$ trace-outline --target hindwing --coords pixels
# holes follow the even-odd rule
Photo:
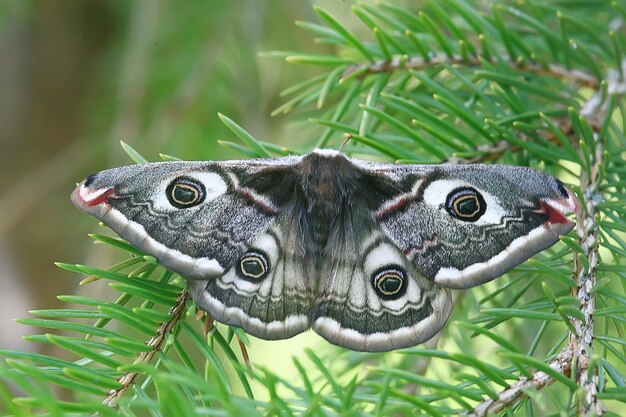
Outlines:
[[[284,339],[295,335],[309,328],[309,317],[315,296],[315,277],[310,260],[305,257],[300,245],[300,238],[296,222],[290,209],[279,216],[273,225],[255,241],[225,274],[208,280],[189,281],[189,287],[196,303],[218,321],[240,327],[252,335],[266,339]]]
[[[334,222],[331,236],[319,274],[319,289],[311,317],[312,326],[315,331],[333,343],[356,350],[371,351],[386,351],[415,345],[432,337],[446,322],[451,310],[451,300],[449,290],[440,287],[423,276],[376,224],[364,204],[356,202],[351,208],[345,210]]]

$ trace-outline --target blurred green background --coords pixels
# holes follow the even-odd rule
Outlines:
[[[281,103],[280,90],[313,76],[317,69],[289,64],[279,58],[259,58],[259,52],[274,50],[303,50],[323,53],[325,46],[316,45],[310,35],[294,26],[295,20],[317,20],[311,6],[318,3],[349,26],[355,26],[350,1],[331,0],[314,2],[281,0],[181,1],[165,0],[117,1],[48,0],[44,1],[3,0],[0,4],[0,281],[0,347],[35,351],[42,347],[19,339],[33,329],[13,322],[14,318],[27,316],[27,310],[60,306],[57,295],[78,293],[106,298],[107,285],[102,282],[80,287],[75,275],[55,268],[53,261],[83,263],[106,268],[122,255],[104,247],[95,247],[86,233],[103,232],[94,219],[74,209],[68,197],[77,182],[94,171],[132,163],[118,144],[122,139],[151,160],[159,160],[159,151],[185,159],[227,159],[240,156],[216,143],[220,139],[234,140],[234,135],[220,122],[216,112],[224,113],[260,139],[305,149],[317,138],[308,134],[304,115],[269,116]],[[302,345],[328,345],[310,333],[285,342],[258,342],[253,361],[258,364],[271,363],[277,357],[257,352],[300,352]]]

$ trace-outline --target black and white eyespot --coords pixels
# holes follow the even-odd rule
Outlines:
[[[171,181],[166,190],[166,196],[170,204],[175,207],[182,209],[196,206],[202,203],[206,197],[206,188],[202,182],[194,178],[187,176],[180,176]]]
[[[407,284],[406,274],[402,268],[396,265],[390,265],[382,268],[372,275],[372,284],[377,294],[384,300],[394,300],[399,298],[406,292]]]
[[[449,193],[446,199],[445,207],[449,214],[453,217],[463,221],[474,222],[481,218],[488,208],[482,194],[475,189],[470,187],[463,187],[455,189]]]
[[[259,281],[263,279],[268,275],[270,267],[269,260],[266,254],[258,250],[254,250],[247,252],[242,256],[237,265],[237,272],[240,277],[250,281]]]
[[[486,187],[478,187],[466,180],[458,178],[457,179],[448,178],[434,180],[425,186],[422,196],[424,203],[440,211],[441,215],[453,221],[470,223],[474,225],[501,225],[504,218],[511,215],[503,206],[501,201],[502,193],[498,194],[488,192]],[[457,202],[455,211],[455,202]]]

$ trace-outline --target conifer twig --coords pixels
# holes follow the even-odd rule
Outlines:
[[[578,384],[584,391],[584,397],[579,404],[579,414],[583,416],[601,416],[604,412],[597,396],[599,390],[598,371],[596,366],[590,368],[592,345],[595,338],[594,331],[595,296],[592,292],[596,284],[599,244],[599,227],[595,218],[599,215],[598,203],[602,202],[602,197],[600,193],[599,174],[602,161],[603,147],[596,139],[596,149],[591,156],[593,162],[589,178],[585,173],[581,177],[581,191],[585,201],[585,213],[581,214],[577,220],[576,230],[583,251],[583,255],[587,260],[587,267],[582,263],[579,256],[574,256],[574,270],[573,274],[576,284],[572,291],[574,296],[580,303],[580,309],[584,316],[584,320],[572,318],[572,323],[577,333],[570,333],[568,345],[574,349],[573,359],[577,361],[577,371],[576,380]],[[594,136],[597,140],[598,134],[594,132]]]
[[[597,367],[591,365],[592,345],[595,339],[594,330],[595,297],[593,290],[596,284],[597,269],[599,258],[599,229],[597,218],[600,214],[599,206],[603,199],[600,189],[601,171],[603,163],[604,147],[599,139],[603,121],[607,116],[609,97],[626,96],[626,81],[616,72],[611,72],[607,78],[608,90],[608,97],[602,97],[602,92],[598,92],[585,103],[579,113],[589,124],[594,132],[595,146],[590,155],[591,165],[588,171],[581,174],[580,190],[585,202],[584,211],[578,215],[576,230],[583,251],[582,255],[588,260],[585,266],[576,253],[574,258],[573,277],[576,284],[572,291],[574,297],[580,302],[580,309],[584,316],[584,320],[572,318],[572,323],[576,331],[569,335],[568,343],[549,365],[553,369],[569,377],[575,364],[575,382],[584,390],[584,396],[579,402],[579,416],[600,416],[604,414],[604,410],[597,395],[600,389],[598,371]],[[525,396],[525,389],[540,389],[555,382],[554,378],[539,370],[534,372],[530,378],[522,377],[509,387],[499,393],[496,399],[488,399],[477,405],[468,415],[472,417],[486,416],[503,410]]]
[[[484,401],[475,407],[468,417],[485,417],[503,411],[525,396],[525,391],[529,389],[537,390],[554,383],[554,378],[542,371],[536,371],[528,378],[523,376],[509,387],[499,392],[495,399],[490,398]],[[571,373],[573,355],[574,349],[568,344],[559,354],[555,359],[548,364],[550,368],[569,377]]]
[[[443,163],[456,164],[463,164],[484,163],[494,161],[501,157],[508,152],[518,152],[522,150],[521,146],[513,145],[510,141],[502,140],[494,144],[479,145],[473,149],[480,155],[472,157],[462,157],[452,156],[442,161]],[[554,123],[565,136],[571,139],[574,133],[572,129],[571,121],[566,116],[553,120]],[[540,135],[549,142],[559,145],[559,138],[549,132]]]
[[[603,97],[602,92],[596,93],[580,111],[580,115],[587,120],[593,130],[594,148],[590,150],[591,165],[587,171],[583,170],[580,183],[580,191],[584,198],[585,211],[578,217],[576,231],[579,237],[579,244],[587,261],[584,265],[577,255],[574,259],[573,274],[576,284],[572,295],[578,299],[585,320],[573,318],[572,323],[577,332],[570,334],[569,344],[574,350],[573,358],[577,366],[576,382],[584,391],[584,396],[579,403],[579,416],[600,416],[604,414],[604,410],[597,395],[600,389],[598,368],[592,365],[592,345],[595,339],[594,328],[595,297],[593,293],[596,283],[599,258],[599,225],[597,220],[600,215],[599,205],[604,199],[600,191],[605,149],[600,138],[600,133],[604,120],[612,115],[608,114],[610,97],[621,97],[626,95],[626,81],[622,76],[626,62],[622,62],[622,71],[611,71],[607,77],[608,97]]]
[[[379,60],[351,65],[342,73],[342,79],[354,73],[358,73],[360,78],[373,74],[387,72],[392,72],[406,70],[421,70],[443,64],[453,65],[458,64],[469,67],[476,67],[483,66],[486,60],[493,64],[501,63],[501,61],[484,57],[463,57],[459,55],[448,56],[446,55],[435,55],[426,60],[419,56],[409,57],[403,56],[385,60]],[[544,65],[516,60],[509,57],[505,59],[510,67],[534,73],[538,75],[567,80],[577,83],[580,87],[586,87],[595,89],[599,88],[599,81],[592,75],[584,71],[569,69],[561,65],[553,64]]]
[[[151,348],[150,351],[142,352],[134,362],[134,364],[150,362],[157,352],[159,352],[167,338],[167,336],[178,322],[183,319],[186,311],[186,303],[190,296],[188,291],[182,290],[178,296],[174,305],[170,311],[171,318],[167,321],[162,323],[157,330],[155,336],[147,342],[147,346]],[[119,398],[133,385],[139,373],[134,371],[126,373],[117,380],[122,384],[122,387],[109,392],[103,401],[104,404],[110,407],[115,407]]]

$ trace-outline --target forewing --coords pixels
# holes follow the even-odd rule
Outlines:
[[[319,334],[334,344],[361,351],[386,351],[415,345],[432,337],[445,323],[451,311],[450,291],[440,287],[420,274],[396,246],[380,229],[373,220],[364,203],[356,202],[350,207],[346,207],[341,217],[333,220],[334,225],[320,269],[318,294],[311,316],[312,327]],[[393,280],[401,279],[398,287]]]
[[[278,159],[218,162],[168,162],[129,166],[107,170],[94,174],[79,184],[71,197],[75,205],[98,218],[129,242],[144,252],[157,258],[161,264],[187,278],[200,279],[221,275],[231,267],[257,238],[268,229],[291,195],[295,178],[292,168],[299,160],[298,156]],[[196,203],[184,205],[196,197]]]
[[[367,185],[369,196],[378,194],[380,198],[368,202],[371,212],[385,234],[424,275],[441,285],[453,288],[467,288],[490,280],[503,274],[521,262],[558,241],[560,235],[568,232],[575,225],[563,216],[579,209],[577,198],[552,176],[529,168],[500,165],[443,165],[427,166],[360,163]],[[462,200],[463,193],[475,193],[481,197],[470,207],[477,210],[470,220],[455,215],[454,203]]]

